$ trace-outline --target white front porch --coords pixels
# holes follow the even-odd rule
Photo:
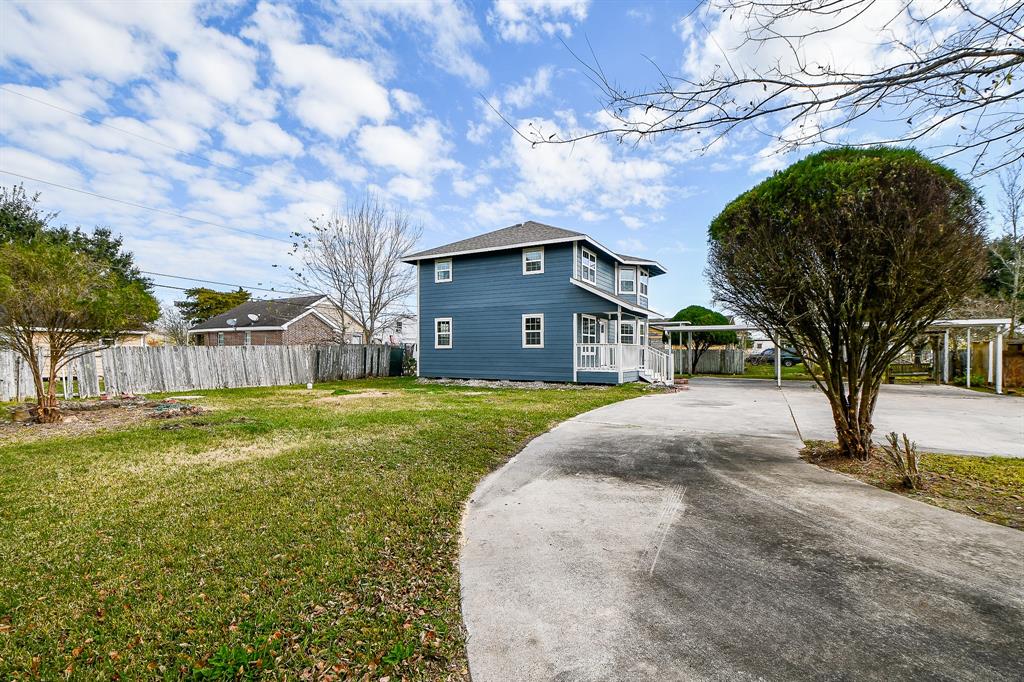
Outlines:
[[[647,319],[618,311],[611,312],[575,315],[574,322],[576,342],[574,352],[574,376],[577,381],[600,383],[619,383],[641,379],[653,383],[672,383],[674,374],[672,354],[649,346]]]

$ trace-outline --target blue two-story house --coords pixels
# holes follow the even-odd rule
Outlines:
[[[418,344],[418,373],[423,377],[529,380],[612,384],[640,380],[659,382],[673,380],[671,355],[648,344],[648,319],[658,314],[649,309],[649,279],[667,271],[655,261],[615,253],[585,234],[530,221],[406,256],[402,260],[417,267]]]

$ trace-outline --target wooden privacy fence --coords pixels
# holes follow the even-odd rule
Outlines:
[[[56,378],[58,384],[56,390],[57,395],[66,399],[77,396],[82,397],[98,397],[101,392],[95,352],[88,352],[74,359],[58,371]],[[32,373],[27,363],[16,352],[0,350],[0,402],[4,401],[34,399],[36,396]],[[41,347],[36,349],[45,372],[48,368],[49,354],[47,347]]]
[[[204,346],[116,347],[105,349],[102,354],[105,386],[110,393],[144,393],[220,388],[291,385],[334,380],[389,375],[391,346],[346,344],[325,346],[238,346],[208,347]]]
[[[90,353],[76,359],[59,373],[58,395],[65,398],[99,396],[102,390],[108,394],[145,393],[206,389],[286,385],[374,376],[401,376],[403,348],[384,345],[363,345],[349,344],[322,346],[232,346],[228,347],[182,346],[140,347],[119,346],[106,348],[98,353]],[[19,355],[9,351],[0,351],[0,400],[32,399],[35,395],[31,372]]]
[[[745,367],[745,353],[738,349],[708,349],[702,354],[695,364],[694,373],[701,374],[743,374]],[[688,372],[688,361],[687,350],[677,348],[673,350],[675,373],[684,374]]]

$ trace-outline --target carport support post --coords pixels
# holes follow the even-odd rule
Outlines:
[[[994,383],[994,341],[990,340],[988,346],[986,357],[987,379],[986,383],[990,385]]]
[[[971,388],[971,328],[968,326],[966,334],[966,343],[967,347],[966,360],[966,387]]]
[[[948,384],[949,380],[949,362],[950,358],[949,351],[949,331],[947,328],[944,333],[943,350],[943,365],[942,380],[944,384]]]
[[[1000,326],[997,330],[995,345],[995,390],[997,394],[1002,394],[1003,374],[1003,330]]]
[[[692,343],[693,341],[692,332],[687,332],[687,374],[692,376],[693,372]]]
[[[775,366],[777,387],[781,388],[781,338],[777,337],[775,341]]]

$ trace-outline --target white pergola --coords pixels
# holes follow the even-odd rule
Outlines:
[[[928,331],[942,331],[944,336],[943,349],[943,383],[949,383],[949,329],[967,329],[967,360],[966,365],[967,387],[970,387],[971,354],[970,350],[971,330],[977,328],[995,328],[996,339],[989,342],[989,349],[987,366],[989,382],[994,383],[997,394],[1002,394],[1003,356],[1002,343],[1004,334],[1009,331],[1010,318],[984,318],[980,319],[949,319],[937,320],[928,327]],[[652,323],[652,326],[667,332],[687,332],[688,368],[692,366],[692,333],[697,332],[754,331],[761,331],[759,327],[748,325],[694,325],[684,322]],[[781,387],[782,376],[781,369],[781,343],[779,338],[775,336],[775,369],[777,386]]]
[[[759,327],[748,325],[693,325],[687,322],[672,322],[670,323],[652,323],[651,326],[667,332],[687,332],[687,350],[688,368],[692,367],[692,334],[695,332],[762,331]],[[779,338],[772,338],[775,345],[775,369],[777,386],[781,387],[781,344]]]
[[[971,387],[971,340],[972,330],[976,328],[995,328],[996,339],[990,341],[987,357],[987,378],[989,383],[994,383],[996,394],[1003,394],[1003,336],[1010,331],[1010,318],[981,318],[977,319],[950,319],[936,320],[925,332],[943,332],[943,383],[949,383],[949,334],[951,329],[966,329],[966,341],[967,347],[965,372],[967,388]]]

